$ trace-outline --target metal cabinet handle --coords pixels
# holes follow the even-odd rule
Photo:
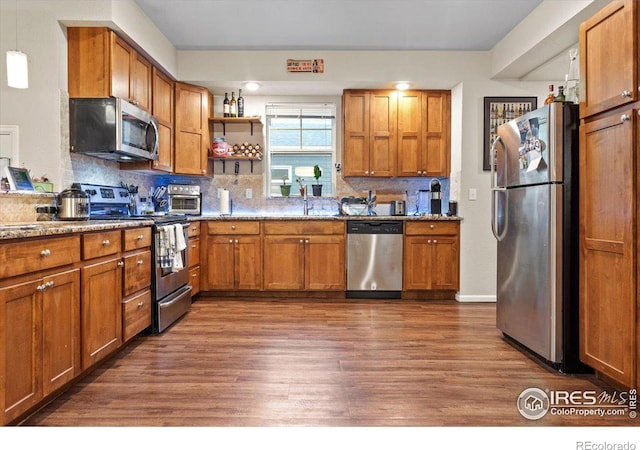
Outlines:
[[[237,244],[239,242],[236,238],[235,243]]]
[[[435,245],[438,241],[437,240],[433,240],[433,242]]]
[[[144,261],[142,260],[137,260],[137,264],[140,265],[144,264]]]
[[[371,170],[370,175],[374,175],[374,173],[376,172],[372,171]]]
[[[232,244],[233,242],[233,240],[231,239],[229,239],[229,244]]]
[[[107,246],[110,245],[110,240],[106,239],[107,240],[103,240],[102,243],[103,246]]]
[[[44,284],[45,288],[49,288],[54,286],[55,284],[55,282],[53,281],[49,281]]]
[[[422,173],[422,171],[418,170],[417,173],[419,175],[423,174]]]
[[[191,228],[192,231],[196,231],[197,230],[197,226],[196,228],[195,226]]]
[[[137,306],[139,307],[137,308],[140,308],[144,306],[144,302],[143,301],[139,301],[141,302],[138,302]]]
[[[233,224],[231,227],[232,230],[235,230],[236,228],[235,224],[234,226]]]
[[[301,238],[299,241],[300,244],[303,244],[304,242],[303,238],[302,240]]]
[[[307,238],[305,241],[306,244],[309,244],[309,240]]]
[[[620,118],[621,122],[629,121],[630,120],[630,116],[627,114],[622,114]]]
[[[138,240],[142,240],[144,239],[144,235],[138,235],[137,238]]]
[[[432,242],[430,239],[426,242],[429,244]]]
[[[434,223],[433,225],[432,223],[430,226],[430,229],[434,229],[435,227]]]
[[[119,261],[117,264],[118,267],[123,267],[124,265],[124,261]]]
[[[50,249],[43,249],[40,253],[40,255],[44,257],[52,255]]]
[[[632,94],[630,90],[623,90],[621,94],[621,97],[624,98],[629,98],[633,95]]]
[[[197,274],[193,273],[191,276],[192,278],[196,278],[197,276]]]
[[[195,244],[194,244],[190,247],[195,248],[198,246]]]
[[[36,288],[37,291],[42,292],[46,289],[46,288],[45,284],[41,284],[43,285],[38,285]]]
[[[365,171],[365,175],[368,175],[369,173],[369,171]]]

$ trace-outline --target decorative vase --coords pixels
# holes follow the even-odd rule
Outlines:
[[[281,185],[280,187],[281,191],[281,195],[284,197],[289,197],[291,188],[291,185]]]
[[[322,196],[322,184],[313,184],[312,187],[313,196],[317,196],[318,197]]]

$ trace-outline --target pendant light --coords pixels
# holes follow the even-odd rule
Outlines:
[[[13,88],[24,89],[28,88],[28,63],[26,54],[18,50],[6,51],[7,75],[8,86]],[[16,18],[16,50],[18,47],[18,9],[17,0],[15,1]]]

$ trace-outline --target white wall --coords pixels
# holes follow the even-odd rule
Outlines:
[[[455,175],[452,189],[459,201],[459,214],[463,216],[461,244],[461,279],[460,300],[483,300],[495,296],[495,243],[489,227],[489,174],[482,169],[483,129],[483,96],[538,96],[541,101],[545,97],[548,83],[558,84],[558,80],[528,82],[491,80],[491,56],[489,52],[344,52],[326,51],[303,52],[177,52],[177,64],[172,68],[181,80],[205,85],[213,80],[239,80],[252,79],[275,83],[296,82],[311,91],[319,83],[327,89],[336,89],[335,96],[343,88],[370,87],[389,87],[392,80],[411,80],[416,88],[453,89],[452,131],[452,167],[460,173]],[[170,66],[172,51],[161,39],[155,39],[154,27],[149,27],[147,32],[137,35],[136,30],[145,30],[149,22],[129,0],[94,1],[64,0],[46,2],[37,0],[20,0],[19,47],[29,55],[30,69],[30,89],[22,91],[6,87],[6,67],[2,57],[0,97],[0,125],[20,125],[21,161],[36,175],[47,174],[57,184],[73,175],[74,170],[64,143],[64,125],[60,113],[66,90],[66,41],[63,26],[58,22],[89,21],[96,23],[115,23],[147,49],[160,46],[152,56]],[[12,49],[15,44],[13,1],[0,0],[0,53]],[[287,74],[284,66],[286,58],[324,58],[326,73],[315,77],[310,74]],[[478,189],[478,201],[468,201],[467,194],[469,187]],[[98,170],[117,170],[106,164]],[[77,159],[75,164],[92,164]],[[245,93],[247,104],[251,102],[249,93]],[[138,20],[142,20],[145,26],[137,27]]]

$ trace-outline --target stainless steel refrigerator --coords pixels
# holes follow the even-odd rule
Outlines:
[[[498,136],[492,145],[491,160],[492,230],[497,240],[497,326],[507,338],[531,352],[554,368],[567,373],[583,372],[587,370],[579,361],[578,309],[578,245],[578,138],[579,116],[578,105],[554,103],[540,108],[502,125],[498,129]]]

